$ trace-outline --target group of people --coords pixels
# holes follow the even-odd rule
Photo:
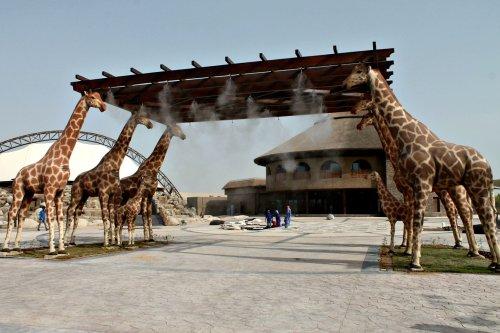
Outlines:
[[[267,209],[265,215],[267,225],[266,228],[282,227],[281,221],[281,217],[280,213],[277,209],[273,212],[269,209]],[[289,205],[287,205],[285,210],[286,210],[284,218],[284,227],[287,228],[290,226],[292,213],[291,209]]]

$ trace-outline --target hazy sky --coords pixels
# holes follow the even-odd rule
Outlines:
[[[131,65],[145,72],[159,70],[160,62],[174,69],[190,67],[190,61],[194,59],[203,65],[223,64],[225,55],[238,62],[258,60],[258,53],[263,51],[268,59],[293,56],[293,50],[297,48],[305,55],[330,53],[335,43],[341,52],[371,49],[371,41],[377,41],[378,48],[395,47],[393,86],[396,94],[407,110],[446,140],[475,147],[488,158],[493,167],[495,178],[500,178],[499,130],[500,111],[500,1],[296,1],[0,1],[0,141],[31,132],[63,128],[79,97],[69,86],[76,73],[92,78],[100,77],[102,69],[119,76],[128,74]],[[172,143],[163,169],[181,191],[216,192],[230,179],[266,176],[264,168],[254,164],[253,159],[310,126],[322,116],[271,119],[182,125],[188,138],[184,141],[176,140]],[[97,132],[116,138],[129,114],[116,109],[101,114],[94,109],[87,117],[83,130]],[[147,155],[151,152],[163,129],[159,124],[153,131],[139,127],[130,145]]]

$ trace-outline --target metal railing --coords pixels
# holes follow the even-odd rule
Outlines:
[[[62,132],[61,130],[53,130],[51,131],[47,131],[32,133],[6,140],[0,143],[0,154],[16,148],[34,143],[45,142],[58,140]],[[81,131],[78,137],[79,141],[95,143],[111,148],[115,145],[116,141],[113,139],[100,134]],[[182,198],[181,194],[165,174],[160,170],[157,176],[158,181],[163,187],[165,191],[172,195]],[[134,149],[129,147],[126,153],[126,155],[139,165],[147,158]]]

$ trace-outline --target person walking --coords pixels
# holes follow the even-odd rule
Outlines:
[[[267,209],[265,215],[267,226],[266,228],[272,228],[273,220],[273,215],[270,210],[271,209]]]
[[[286,213],[284,221],[285,223],[285,228],[288,228],[290,226],[291,218],[291,213],[292,215],[291,209],[289,205],[287,205],[286,208]]]
[[[45,210],[46,208],[44,204],[42,204],[41,203],[40,210],[38,213],[38,226],[37,230],[40,231],[40,226],[43,222],[46,232],[48,229],[46,223],[46,212]]]
[[[281,227],[281,218],[280,214],[278,210],[275,210],[275,215],[276,223],[275,227]]]

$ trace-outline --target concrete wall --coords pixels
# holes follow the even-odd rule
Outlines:
[[[224,196],[218,196],[216,197],[212,196],[207,197],[187,197],[187,203],[188,207],[194,207],[196,210],[196,214],[201,215],[225,215],[227,210],[227,198]]]
[[[258,211],[258,198],[259,194],[265,192],[265,186],[260,186],[258,187],[247,187],[230,189],[226,189],[225,192],[227,196],[227,215],[237,215],[241,214],[250,215],[256,214]]]

